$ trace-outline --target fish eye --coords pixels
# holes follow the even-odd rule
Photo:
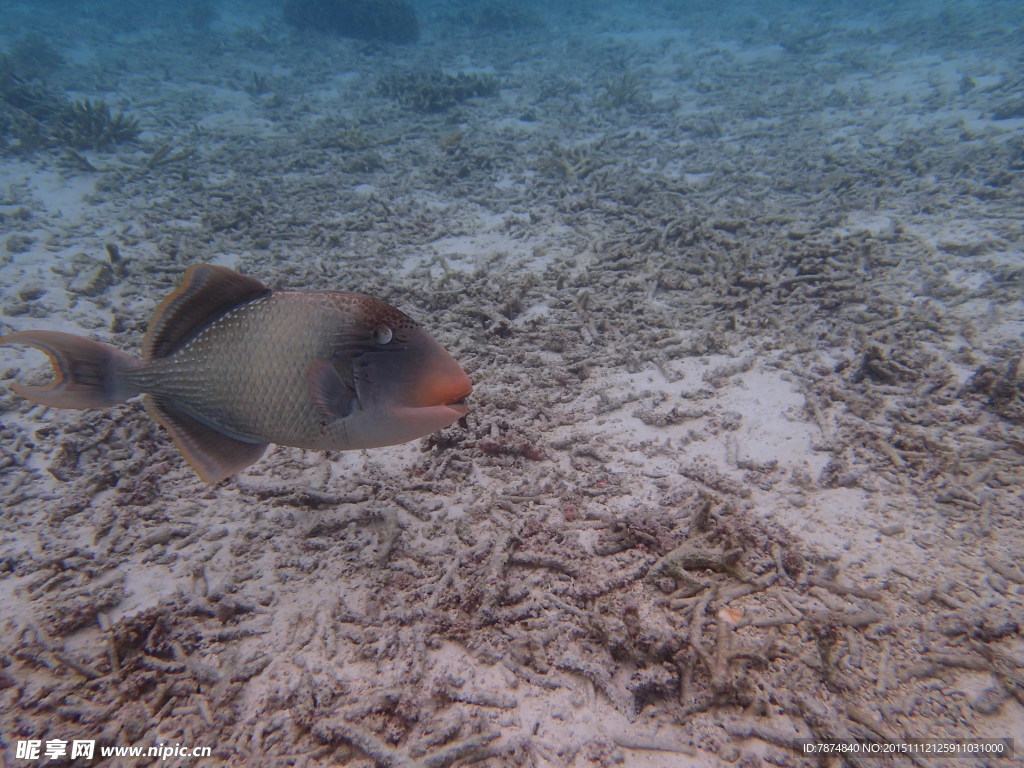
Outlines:
[[[378,326],[373,332],[373,340],[379,345],[386,345],[392,340],[393,336],[392,330],[386,326]]]

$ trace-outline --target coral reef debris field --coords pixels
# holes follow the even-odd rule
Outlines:
[[[1017,0],[739,0],[729,3],[436,0],[3,1],[0,31],[0,336],[33,329],[78,334],[135,356],[156,307],[195,263],[230,268],[273,290],[358,291],[400,310],[447,350],[473,383],[464,416],[423,438],[381,448],[327,451],[271,445],[257,462],[216,483],[199,479],[137,398],[99,410],[43,408],[11,387],[45,385],[52,375],[44,354],[21,346],[0,346],[0,760],[3,765],[157,765],[100,750],[172,748],[178,765],[546,768],[876,765],[861,749],[897,749],[889,765],[1022,765],[1021,754],[996,757],[1024,732],[1024,88],[1021,72],[1024,5]],[[320,382],[326,406],[358,391],[358,371],[318,368],[288,379]],[[946,750],[937,760],[905,748],[919,739]],[[848,748],[841,759],[807,751],[832,741]]]

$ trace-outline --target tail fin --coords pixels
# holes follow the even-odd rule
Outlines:
[[[139,392],[126,374],[142,366],[143,362],[102,343],[80,336],[55,331],[29,330],[0,336],[0,344],[25,344],[41,350],[49,356],[56,377],[48,387],[36,387],[12,384],[12,390],[23,397],[49,407],[81,409],[108,406],[120,403]]]

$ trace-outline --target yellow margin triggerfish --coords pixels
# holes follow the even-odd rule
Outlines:
[[[57,377],[46,388],[12,384],[13,391],[44,406],[81,409],[114,405],[141,393],[150,416],[168,430],[177,447],[205,482],[217,482],[258,461],[270,442],[320,451],[380,447],[412,440],[452,424],[466,413],[472,382],[447,351],[411,318],[385,302],[363,294],[334,291],[271,291],[256,279],[219,266],[197,264],[186,270],[181,285],[156,308],[144,341],[141,360],[89,338],[53,331],[27,330],[0,336],[0,344],[26,344],[48,353]]]

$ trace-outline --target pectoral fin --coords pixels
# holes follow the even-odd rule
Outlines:
[[[353,388],[345,382],[333,364],[327,358],[316,358],[308,366],[306,376],[312,402],[316,408],[323,416],[331,421],[348,416],[354,409],[358,400],[357,395]]]
[[[144,395],[143,400],[149,415],[169,432],[177,448],[205,482],[216,483],[236,473],[257,461],[267,448],[267,443],[249,443],[224,434],[208,426],[181,410],[170,399],[152,395]]]

